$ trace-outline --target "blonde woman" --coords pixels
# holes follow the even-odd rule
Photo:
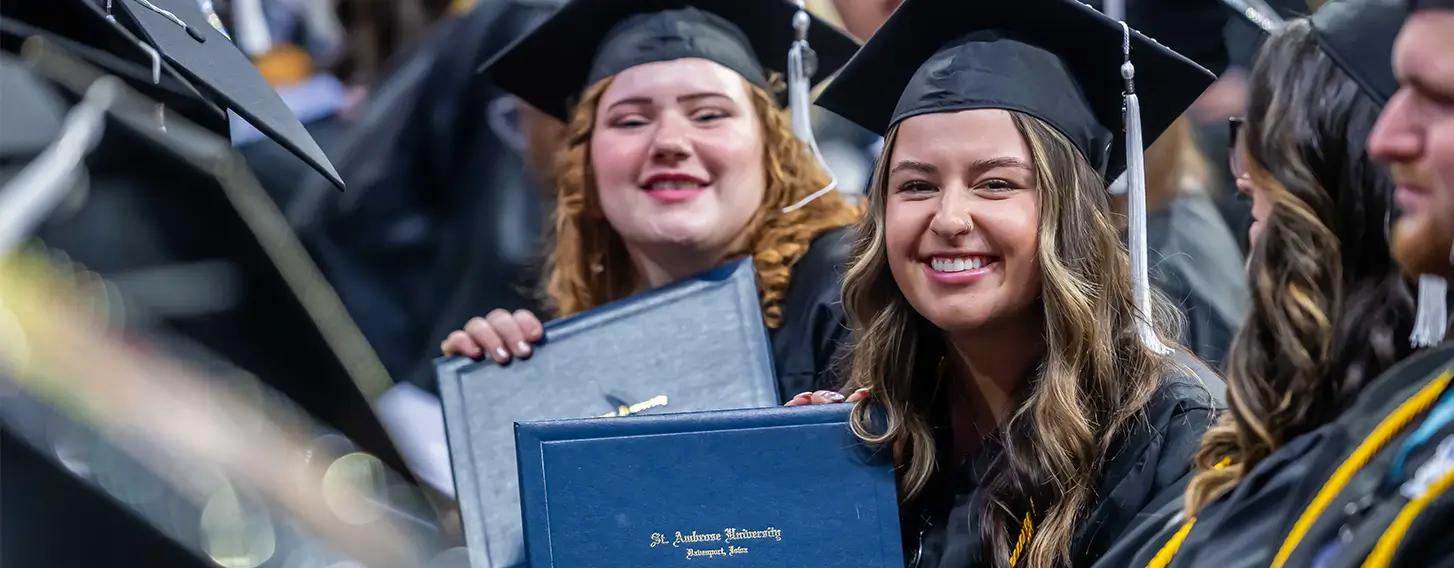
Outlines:
[[[1123,37],[1130,42],[1130,57],[1147,97],[1139,116],[1152,139],[1212,81],[1211,73],[1074,0],[1023,0],[1019,3],[907,0],[829,87],[817,103],[886,137],[844,287],[845,310],[855,333],[848,387],[855,401],[854,428],[866,441],[893,447],[899,467],[905,542],[916,566],[1077,567],[1092,563],[1144,509],[1178,498],[1198,439],[1211,422],[1217,405],[1197,376],[1170,356],[1179,323],[1165,300],[1154,301],[1155,315],[1137,309],[1127,253],[1111,213],[1106,182],[1125,167],[1121,129]],[[881,419],[886,431],[869,427]]]

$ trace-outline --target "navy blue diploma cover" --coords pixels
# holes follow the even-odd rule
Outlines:
[[[516,470],[514,424],[528,421],[776,406],[780,404],[766,327],[763,323],[755,273],[749,257],[691,279],[545,324],[545,340],[535,346],[532,358],[503,365],[460,357],[439,359],[436,365],[454,483],[473,568],[519,567],[525,560]]]
[[[854,438],[846,421],[851,404],[656,415],[626,420],[585,419],[523,423],[516,426],[521,499],[530,564],[533,568],[654,567],[709,565],[725,567],[900,568],[904,565],[899,525],[896,480],[888,450],[875,451]]]

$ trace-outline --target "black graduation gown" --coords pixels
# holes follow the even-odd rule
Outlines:
[[[1282,513],[1306,492],[1307,478],[1318,469],[1314,453],[1320,448],[1347,447],[1336,428],[1329,425],[1292,440],[1255,467],[1229,495],[1204,507],[1191,530],[1187,533],[1168,566],[1215,566],[1219,568],[1268,567],[1282,539],[1263,536],[1285,534],[1286,519]],[[1147,567],[1185,523],[1183,501],[1178,499],[1145,516],[1096,563],[1097,568]]]
[[[842,386],[840,364],[844,363],[842,351],[849,337],[841,300],[842,275],[851,254],[853,231],[851,227],[842,227],[820,234],[793,267],[787,295],[783,303],[782,326],[770,332],[774,365],[783,402],[800,393],[818,390],[836,390]]]
[[[1395,557],[1406,566],[1434,566],[1438,560],[1449,562],[1454,545],[1449,542],[1449,524],[1439,525],[1437,520],[1454,518],[1454,494],[1445,487],[1430,487],[1425,494],[1433,500],[1428,507],[1416,512],[1400,489],[1432,460],[1443,440],[1454,440],[1454,423],[1444,424],[1408,454],[1396,475],[1390,472],[1409,438],[1426,420],[1434,403],[1451,390],[1449,378],[1454,371],[1454,343],[1448,343],[1415,356],[1386,373],[1335,422],[1349,441],[1348,450],[1325,455],[1317,483],[1309,483],[1308,497],[1289,510],[1289,526],[1296,522],[1324,486],[1335,486],[1336,473],[1358,446],[1386,439],[1374,456],[1352,476],[1331,501],[1331,505],[1318,514],[1288,558],[1288,566],[1310,566],[1320,556],[1325,554],[1328,568],[1362,566],[1384,533],[1402,531],[1391,527],[1402,512],[1418,513],[1408,533],[1391,535],[1394,542],[1402,542]],[[1414,411],[1417,417],[1389,437],[1378,433],[1381,422],[1404,422],[1391,418],[1402,409]]]
[[[1191,473],[1192,459],[1203,433],[1212,425],[1221,406],[1198,377],[1212,374],[1204,368],[1188,373],[1180,369],[1172,371],[1147,407],[1144,423],[1112,448],[1098,475],[1096,498],[1088,517],[1082,522],[1072,545],[1072,564],[1075,568],[1090,566],[1143,514],[1180,498]],[[906,506],[903,511],[906,553],[911,565],[926,568],[961,568],[981,566],[977,511],[979,499],[976,482],[988,469],[998,448],[992,444],[973,459],[970,467],[938,473],[927,493],[916,500],[924,506]]]
[[[1227,496],[1207,506],[1178,549],[1169,567],[1238,568],[1267,567],[1273,562],[1298,519],[1337,469],[1387,414],[1427,384],[1454,359],[1454,346],[1445,346],[1405,359],[1368,386],[1337,420],[1293,440],[1264,460]],[[1286,566],[1309,566],[1317,553],[1342,526],[1344,506],[1359,500],[1391,461],[1393,450],[1387,449],[1374,458],[1322,514],[1325,518],[1313,524]],[[1182,524],[1180,504],[1175,504],[1144,520],[1142,525],[1114,548],[1099,565],[1107,567],[1146,566]],[[1408,428],[1389,445],[1395,449],[1412,428]]]

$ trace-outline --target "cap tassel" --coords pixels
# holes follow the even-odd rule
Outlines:
[[[1146,193],[1144,163],[1144,150],[1138,98],[1134,89],[1135,68],[1130,59],[1130,29],[1125,23],[1121,22],[1123,30],[1123,54],[1125,59],[1120,71],[1125,82],[1126,180],[1128,192],[1129,240],[1133,301],[1139,314],[1137,326],[1142,342],[1150,349],[1161,354],[1168,354],[1172,351],[1161,342],[1153,327],[1148,270]]]
[[[782,213],[790,213],[802,208],[818,198],[837,188],[839,182],[819,150],[812,127],[811,113],[812,105],[811,97],[812,77],[816,70],[816,55],[809,45],[807,38],[811,20],[802,0],[795,0],[798,10],[795,14],[792,22],[796,35],[796,40],[790,49],[788,61],[788,101],[791,117],[791,125],[795,134],[807,147],[817,162],[831,177],[828,185],[783,209]]]
[[[1448,327],[1448,315],[1446,301],[1448,288],[1446,279],[1437,276],[1423,275],[1419,278],[1417,307],[1414,327],[1410,337],[1410,344],[1416,348],[1431,347],[1444,341]]]

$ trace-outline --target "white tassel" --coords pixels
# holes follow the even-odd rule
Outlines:
[[[796,0],[799,9],[796,13],[792,22],[797,38],[790,49],[788,61],[788,101],[793,132],[805,145],[818,163],[830,177],[828,185],[783,209],[782,213],[790,213],[801,208],[838,187],[838,181],[819,150],[812,127],[811,111],[812,107],[811,94],[812,76],[816,69],[816,56],[808,44],[807,37],[811,20],[801,0]]]
[[[1414,327],[1410,337],[1411,345],[1418,348],[1427,347],[1439,344],[1444,340],[1448,327],[1448,316],[1446,302],[1448,288],[1446,280],[1440,277],[1431,275],[1422,275],[1419,279],[1417,306]]]
[[[1140,119],[1139,100],[1134,89],[1135,68],[1130,59],[1130,29],[1125,23],[1121,22],[1123,29],[1123,53],[1126,59],[1121,68],[1121,74],[1126,83],[1125,103],[1126,159],[1126,178],[1128,192],[1129,242],[1133,300],[1140,316],[1137,321],[1138,331],[1142,341],[1147,347],[1158,353],[1168,354],[1172,351],[1160,341],[1152,322],[1151,299],[1148,271],[1146,191],[1143,138]]]

